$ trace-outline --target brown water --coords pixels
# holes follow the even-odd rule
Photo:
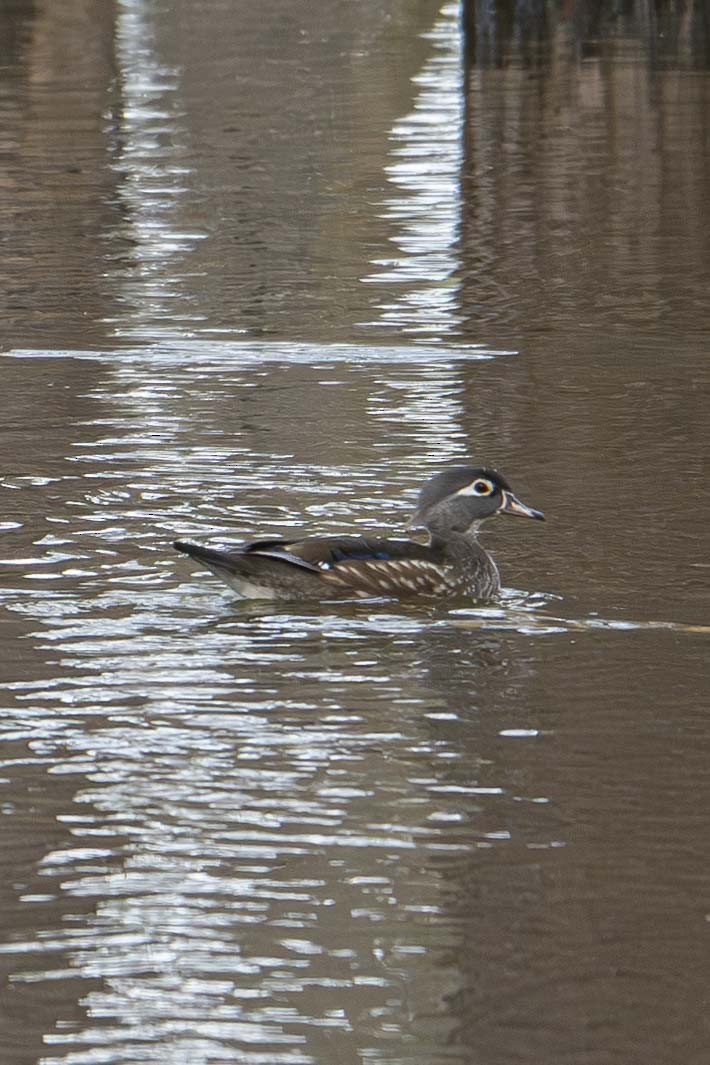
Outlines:
[[[579,6],[569,15],[472,16],[464,42],[455,3],[243,3],[230,0],[131,0],[102,4],[17,0],[0,10],[2,497],[0,854],[0,1063],[18,1065],[700,1065],[710,1061],[710,899],[708,689],[708,335],[710,252],[708,35],[701,8]],[[370,528],[401,532],[423,479],[464,456],[499,464],[524,499],[548,512],[548,524],[500,522],[487,534],[507,587],[500,604],[242,604],[168,547],[175,535],[227,542],[261,533]]]

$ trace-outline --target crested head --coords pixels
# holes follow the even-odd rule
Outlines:
[[[501,474],[489,467],[456,466],[446,469],[435,475],[425,484],[420,493],[418,504],[418,512],[426,510],[446,499],[462,493],[484,497],[491,494],[491,487],[510,490],[510,487]],[[473,488],[477,481],[481,482],[480,487]]]
[[[424,527],[437,536],[464,533],[470,529],[474,531],[480,522],[503,512],[543,520],[543,515],[517,500],[505,478],[495,470],[489,467],[458,466],[449,468],[433,476],[420,492],[417,509],[411,524]]]

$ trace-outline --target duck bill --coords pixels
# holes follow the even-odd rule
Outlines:
[[[539,520],[545,520],[544,514],[540,511],[530,507],[518,500],[512,492],[503,491],[503,501],[499,509],[499,513],[504,513],[527,518]]]

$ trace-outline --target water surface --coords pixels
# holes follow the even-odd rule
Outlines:
[[[3,702],[0,791],[2,1065],[198,1065],[216,1062],[399,1065],[705,1065],[708,1055],[707,654],[707,290],[707,63],[697,11],[677,22],[661,7],[652,21],[625,15],[511,23],[479,17],[463,32],[456,4],[259,5],[124,0],[87,19],[83,4],[15,4],[3,14],[0,96],[7,170],[2,190],[3,396],[0,634]],[[470,456],[501,466],[522,498],[547,512],[547,524],[497,520],[486,537],[507,586],[500,603],[243,604],[169,546],[176,536],[230,544],[252,535],[368,529],[401,534],[426,476]]]

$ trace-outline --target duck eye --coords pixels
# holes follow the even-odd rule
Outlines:
[[[488,480],[479,479],[473,483],[472,487],[475,494],[482,495],[491,494],[494,489],[493,485]]]

